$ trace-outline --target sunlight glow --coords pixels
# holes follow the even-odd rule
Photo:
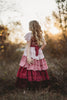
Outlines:
[[[53,26],[55,25],[52,24],[50,29],[48,30],[54,35],[55,35],[59,33],[60,33],[60,29],[59,31],[56,27]]]
[[[17,21],[21,23],[21,26],[24,27],[18,30],[17,29],[16,27],[16,31],[12,25],[10,28],[12,27],[13,29],[11,31],[11,36],[10,34],[9,39],[13,42],[19,43],[20,42],[24,41],[23,33],[24,34],[25,34],[29,31],[29,27],[28,24],[29,26],[29,21],[34,20],[36,20],[43,23],[45,19],[46,16],[51,16],[52,12],[52,11],[56,11],[57,10],[57,6],[56,5],[55,0],[6,0],[6,4],[4,0],[2,0],[3,2],[1,7],[0,8],[0,12],[1,10],[0,15],[0,24],[6,25],[10,26],[7,24],[10,24]],[[52,28],[50,31],[55,34],[56,33],[59,31],[53,27]],[[1,0],[0,2],[1,4]]]

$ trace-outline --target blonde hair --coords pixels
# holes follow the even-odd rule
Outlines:
[[[44,32],[42,32],[40,24],[39,25],[38,21],[34,20],[32,21],[30,21],[29,24],[29,30],[32,31],[34,38],[37,42],[37,44],[41,45],[39,44],[43,42],[42,39],[42,33]]]

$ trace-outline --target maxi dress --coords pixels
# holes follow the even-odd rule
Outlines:
[[[49,76],[47,71],[48,67],[45,57],[41,48],[37,45],[36,41],[34,41],[34,36],[32,39],[32,33],[30,32],[28,32],[24,37],[26,41],[29,41],[31,38],[30,50],[30,54],[31,58],[33,61],[34,62],[29,64],[27,61],[27,52],[28,48],[27,44],[24,50],[24,52],[21,58],[19,63],[19,67],[16,77],[16,83],[15,84],[17,88],[23,88],[21,89],[26,88],[41,88],[39,87],[45,88],[43,87],[48,86],[49,82]]]

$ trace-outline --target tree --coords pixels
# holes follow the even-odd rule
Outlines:
[[[65,32],[67,29],[67,1],[65,0],[56,0],[57,6],[58,4],[58,9],[59,15],[60,21],[59,19],[60,27],[64,28],[63,29],[63,33],[65,36]]]
[[[8,45],[7,40],[8,35],[9,37],[8,28],[7,27],[2,25],[2,27],[0,24],[0,57],[1,57],[5,54],[6,50],[6,48]]]
[[[64,43],[63,47],[64,49],[64,53],[66,53],[67,51],[67,1],[65,0],[56,0],[57,6],[58,4],[59,15],[60,21],[59,20],[60,24],[60,25],[62,28],[62,34],[64,39]]]

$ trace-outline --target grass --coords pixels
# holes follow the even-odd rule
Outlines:
[[[48,71],[50,78],[51,83],[49,88],[47,88],[41,89],[41,88],[38,90],[32,91],[34,90],[26,90],[25,95],[23,92],[24,90],[23,89],[19,89],[15,87],[16,76],[19,66],[19,62],[21,58],[22,54],[23,53],[18,54],[18,58],[17,56],[17,52],[16,54],[16,57],[17,59],[11,62],[8,61],[10,60],[7,60],[3,59],[3,60],[0,64],[0,100],[65,100],[67,99],[66,94],[67,90],[66,89],[66,70],[67,62],[67,58],[65,58],[61,57],[60,59],[54,58],[53,58],[45,52],[44,54],[49,68]]]

